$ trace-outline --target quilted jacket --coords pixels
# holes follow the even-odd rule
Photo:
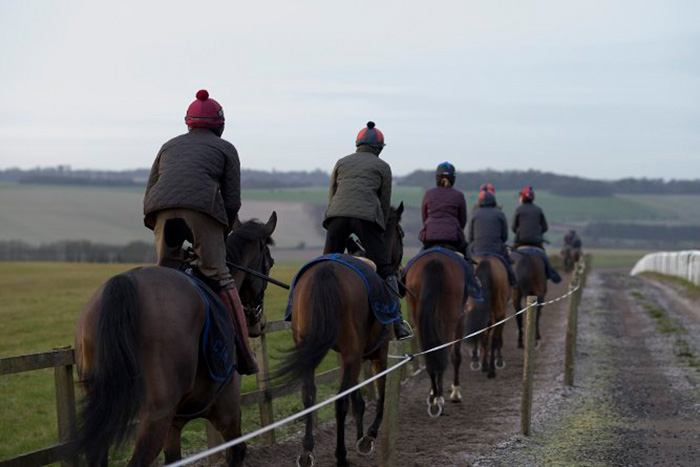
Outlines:
[[[533,203],[523,203],[515,211],[512,224],[512,229],[515,234],[515,243],[522,245],[534,245],[543,243],[544,240],[543,235],[548,229],[548,225],[542,209]]]
[[[196,128],[189,132],[174,138],[164,144],[157,155],[151,170],[144,198],[144,224],[152,230],[155,225],[155,213],[164,209],[177,208],[194,209],[208,214],[226,227],[231,227],[235,220],[241,205],[240,194],[240,163],[236,149],[231,143],[217,136],[210,129]]]
[[[468,238],[471,250],[475,252],[484,251],[503,255],[504,245],[508,238],[508,232],[507,219],[501,210],[495,206],[481,206],[478,210],[474,211],[469,222]]]
[[[418,237],[422,242],[445,241],[462,243],[465,239],[464,230],[467,220],[466,200],[462,192],[456,189],[448,187],[434,187],[426,192],[423,198],[421,210],[423,225]]]
[[[334,217],[348,217],[366,220],[376,223],[383,231],[389,214],[391,197],[392,177],[390,166],[376,155],[371,152],[369,147],[360,146],[355,153],[342,158],[337,163],[331,174],[329,192],[329,203],[325,215],[323,224],[326,228],[328,220]]]

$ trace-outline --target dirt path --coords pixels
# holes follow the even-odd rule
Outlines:
[[[625,272],[592,272],[581,308],[579,346],[575,389],[565,388],[562,384],[564,337],[568,301],[545,308],[542,320],[543,342],[536,354],[533,437],[525,438],[519,435],[520,386],[522,374],[522,352],[516,348],[516,326],[514,321],[506,325],[504,354],[508,366],[493,380],[487,380],[483,373],[470,371],[467,364],[462,366],[463,403],[446,405],[446,414],[438,419],[429,419],[424,406],[430,383],[423,372],[402,387],[400,412],[399,461],[401,466],[590,465],[700,465],[700,340],[692,338],[700,333],[699,308],[687,300],[678,299],[674,287],[645,279],[628,277]],[[249,466],[291,465],[300,450],[299,437],[268,447],[250,447],[247,458]],[[316,431],[318,466],[334,465],[335,427],[331,421]],[[378,457],[361,458],[350,449],[348,458],[352,465],[363,466],[377,465]],[[559,296],[566,291],[566,284],[550,288],[549,297]],[[352,419],[348,416],[348,446],[354,438]],[[369,410],[365,420],[368,426],[374,411]]]

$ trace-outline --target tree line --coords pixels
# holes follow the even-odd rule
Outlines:
[[[557,195],[577,197],[599,196],[604,197],[616,194],[700,194],[700,179],[686,180],[665,180],[658,178],[624,178],[612,181],[597,180],[534,170],[520,171],[504,171],[485,170],[470,172],[457,172],[456,187],[468,191],[477,191],[480,185],[486,182],[492,183],[500,190],[518,190],[526,186],[532,186],[539,190],[547,190]],[[48,168],[38,168],[29,170],[7,169],[0,171],[0,182],[50,184],[92,185],[109,186],[137,186],[144,185],[148,179],[149,169],[140,169],[117,171],[72,170],[68,165]],[[243,169],[241,173],[242,188],[251,189],[264,189],[317,186],[326,186],[329,181],[329,174],[321,170],[309,171],[267,171]],[[418,186],[426,188],[434,186],[434,172],[430,170],[417,170],[408,175],[395,177],[395,184],[407,186]]]

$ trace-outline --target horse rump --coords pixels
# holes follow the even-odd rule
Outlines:
[[[308,325],[303,331],[303,338],[293,348],[286,351],[279,367],[273,372],[272,379],[292,381],[300,379],[305,373],[314,371],[337,340],[339,332],[339,315],[342,303],[340,295],[340,286],[333,262],[325,261],[306,271],[305,274],[313,274],[311,280],[310,303],[301,303],[294,312],[311,314],[305,321]]]
[[[131,274],[120,274],[110,279],[105,285],[101,296],[95,332],[92,340],[95,344],[94,360],[81,381],[85,396],[82,403],[77,445],[78,454],[85,454],[90,464],[98,463],[102,457],[107,455],[107,451],[111,445],[121,445],[128,437],[133,427],[131,423],[137,413],[145,393],[141,370],[138,341],[138,293],[135,280]]]

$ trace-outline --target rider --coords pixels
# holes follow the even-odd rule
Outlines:
[[[463,193],[454,187],[456,172],[454,166],[448,162],[443,162],[436,168],[436,187],[432,188],[425,193],[421,207],[423,226],[419,233],[419,239],[422,243],[424,249],[442,245],[451,247],[462,254],[467,261],[467,282],[470,286],[469,294],[476,298],[481,297],[481,291],[472,266],[473,261],[468,251],[464,231],[467,220],[467,214],[466,201]]]
[[[530,186],[522,189],[520,193],[520,201],[521,205],[515,211],[512,224],[512,231],[516,234],[514,245],[516,249],[521,246],[529,246],[538,248],[544,251],[544,239],[543,235],[548,229],[548,225],[544,214],[541,208],[534,203],[535,195],[534,189]],[[557,272],[552,266],[546,254],[542,256],[546,263],[547,277],[555,283],[559,283],[562,279]]]
[[[494,190],[489,190],[483,185],[478,197],[479,209],[473,212],[469,224],[469,230],[468,239],[474,254],[492,254],[503,258],[503,263],[506,269],[511,287],[516,284],[516,277],[510,262],[505,244],[508,238],[508,229],[507,220],[503,212],[497,205]]]
[[[206,89],[196,92],[196,100],[188,107],[185,120],[189,132],[171,139],[162,146],[152,166],[144,199],[144,224],[150,229],[154,230],[158,265],[176,267],[184,261],[182,245],[185,238],[190,241],[198,257],[196,264],[200,272],[207,277],[228,309],[236,327],[237,370],[242,374],[258,373],[258,367],[248,342],[247,323],[235,283],[226,264],[225,238],[236,220],[241,205],[240,186],[240,163],[235,146],[221,138],[225,121],[222,106],[208,95]]]
[[[571,249],[579,249],[583,246],[581,240],[576,231],[572,229],[565,235],[564,240],[565,247]]]
[[[385,223],[389,216],[392,184],[392,174],[390,166],[378,157],[385,145],[383,133],[370,120],[365,128],[361,129],[356,138],[356,152],[338,160],[331,175],[329,193],[329,203],[322,226],[327,230],[324,254],[344,252],[347,238],[355,232],[366,249],[368,257],[376,264],[378,273],[384,280],[389,288],[398,296],[398,280],[390,263],[389,252],[384,239]],[[394,329],[397,339],[409,338],[412,334],[405,321],[395,321]]]

